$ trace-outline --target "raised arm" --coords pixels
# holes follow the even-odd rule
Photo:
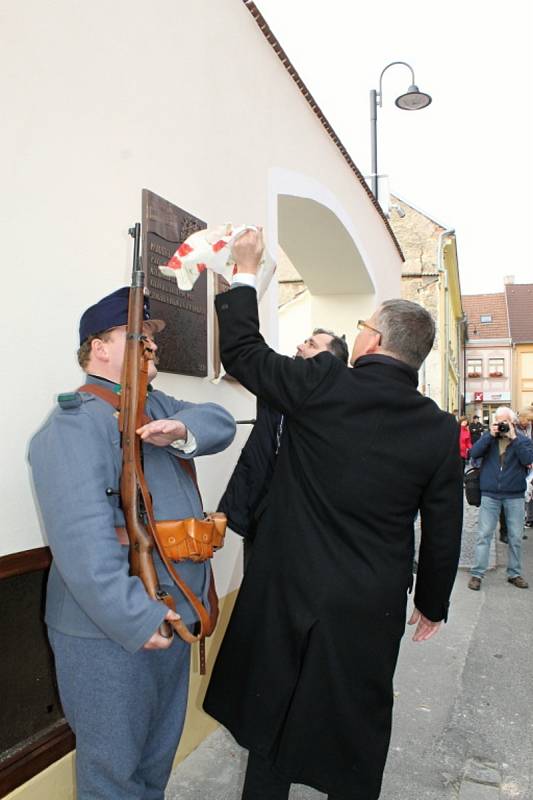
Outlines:
[[[533,441],[528,437],[522,435],[516,437],[515,445],[517,448],[517,452],[520,463],[524,466],[528,466],[533,463]]]
[[[191,458],[220,452],[230,445],[235,435],[236,427],[234,417],[220,405],[213,403],[201,403],[197,404],[178,400],[155,390],[150,399],[150,407],[157,419],[139,428],[138,432],[143,440],[158,446],[167,446],[179,439],[192,441],[192,446],[176,449],[173,453],[182,458]]]
[[[493,440],[493,438],[488,430],[481,437],[478,441],[473,444],[470,454],[471,458],[480,458],[484,456],[489,448]]]
[[[344,368],[331,353],[321,353],[312,359],[294,358],[279,355],[268,346],[260,334],[256,290],[250,287],[238,286],[225,293],[216,297],[215,303],[219,321],[221,357],[226,370],[255,395],[264,399],[268,404],[289,415],[294,414],[337,365]]]

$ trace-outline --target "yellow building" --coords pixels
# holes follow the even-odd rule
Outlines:
[[[403,252],[405,260],[402,273],[402,297],[419,303],[431,313],[436,322],[437,331],[434,346],[420,371],[420,390],[435,401],[443,409],[451,412],[460,411],[464,408],[464,381],[463,377],[464,341],[464,315],[461,298],[456,236],[454,231],[445,227],[417,208],[401,199],[393,196],[390,205],[391,212],[390,224]]]

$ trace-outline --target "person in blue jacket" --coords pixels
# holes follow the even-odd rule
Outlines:
[[[472,459],[482,459],[480,476],[481,500],[474,562],[468,587],[477,592],[481,587],[481,581],[488,567],[489,551],[501,510],[504,510],[507,523],[508,549],[507,580],[516,587],[526,589],[529,585],[522,575],[521,554],[524,520],[524,498],[528,468],[533,462],[533,441],[516,429],[516,417],[509,407],[501,407],[496,410],[494,420],[489,429],[473,446],[470,453]]]
[[[116,412],[108,402],[86,391],[60,395],[55,409],[30,443],[29,454],[36,494],[53,560],[48,582],[45,619],[54,656],[63,711],[76,736],[77,800],[162,800],[183,726],[188,692],[190,645],[175,635],[171,641],[157,633],[162,621],[181,617],[186,626],[195,626],[196,616],[173,582],[157,553],[153,557],[161,586],[174,596],[177,614],[148,596],[139,578],[130,576],[127,543],[117,535],[125,525],[118,495],[108,492],[119,488],[122,458]],[[153,419],[139,430],[143,442],[144,470],[157,521],[203,516],[201,501],[193,477],[181,462],[222,450],[231,443],[236,429],[232,415],[214,403],[193,404],[152,389],[148,393],[144,412]],[[119,392],[125,343],[129,288],[121,288],[86,310],[81,319],[78,360],[86,375],[86,384]],[[205,604],[210,580],[210,563],[181,562],[175,566],[182,579]],[[143,327],[153,349],[158,349],[152,338],[165,324],[150,318],[146,302]],[[149,381],[154,379],[158,371],[152,361],[149,366]]]

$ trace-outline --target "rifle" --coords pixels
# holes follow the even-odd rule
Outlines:
[[[140,578],[149,596],[164,603],[170,609],[175,610],[174,598],[160,587],[152,555],[154,547],[157,543],[155,522],[150,495],[143,472],[141,440],[136,432],[145,422],[144,412],[148,383],[148,366],[155,356],[143,331],[144,287],[145,278],[140,259],[140,222],[128,231],[134,240],[132,279],[130,290],[126,343],[122,374],[118,423],[121,436],[122,458],[122,470],[120,482],[120,495],[129,542],[130,574]],[[159,629],[160,634],[166,638],[172,638],[173,630],[183,639],[191,644],[200,638],[191,633],[181,620],[169,622],[164,620]]]

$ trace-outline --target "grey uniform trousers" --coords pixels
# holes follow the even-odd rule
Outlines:
[[[76,736],[77,800],[164,800],[164,793],[182,731],[186,708],[189,678],[190,646],[177,636],[168,650],[141,651],[131,654],[109,639],[93,639],[71,636],[49,629],[49,638],[54,652],[60,697],[66,718]]]

